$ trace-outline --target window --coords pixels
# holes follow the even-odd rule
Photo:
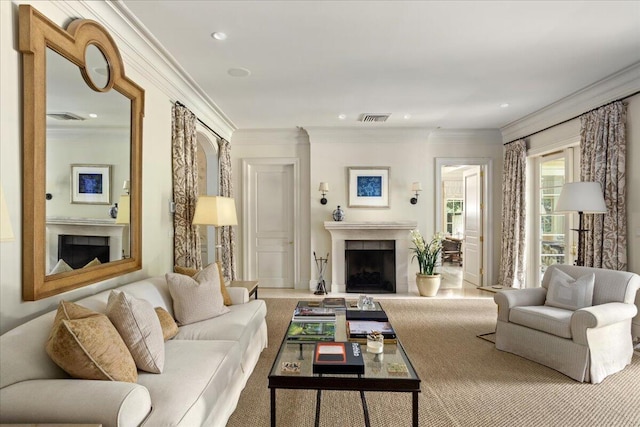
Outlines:
[[[445,204],[445,212],[446,216],[445,223],[445,232],[449,235],[459,237],[464,235],[463,214],[463,199],[446,199]]]

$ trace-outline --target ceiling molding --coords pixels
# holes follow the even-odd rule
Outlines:
[[[313,127],[304,127],[309,135],[309,143],[314,144],[343,143],[387,143],[392,144],[396,142],[401,142],[405,143],[412,142],[423,143],[427,142],[432,129],[424,128],[348,128]]]
[[[432,131],[428,138],[428,143],[445,143],[449,144],[462,143],[466,144],[470,142],[476,144],[502,144],[502,137],[499,129],[439,129]]]
[[[214,129],[225,138],[229,140],[233,132],[237,128],[216,104],[161,45],[157,40],[129,10],[124,3],[118,0],[102,2],[84,0],[77,2],[51,2],[69,16],[76,16],[95,20],[105,27],[116,41],[126,66],[150,81],[161,91],[173,101],[182,101],[201,120]],[[131,77],[131,71],[126,72]]]
[[[588,111],[629,95],[640,90],[640,61],[614,74],[564,98],[546,107],[513,122],[501,128],[503,143],[522,138],[582,114]]]
[[[235,131],[230,142],[232,146],[236,144],[243,145],[309,145],[309,136],[304,128],[290,128],[288,129],[240,129]]]

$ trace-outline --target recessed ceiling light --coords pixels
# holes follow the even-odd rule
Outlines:
[[[504,103],[500,104],[500,106],[501,108],[505,108],[509,107],[510,104],[508,103]]]
[[[411,115],[410,114],[406,114],[402,117],[406,120],[407,120],[411,118]]]
[[[217,40],[222,41],[227,39],[227,37],[226,33],[220,32],[215,32],[211,34],[211,37]]]
[[[89,116],[91,118],[97,118],[98,116],[98,115],[94,113],[90,113]]]
[[[227,71],[229,75],[235,77],[246,77],[250,75],[251,74],[250,70],[249,70],[245,68],[231,68]]]
[[[346,119],[346,115],[344,114],[339,114],[338,117],[340,120],[344,120]]]

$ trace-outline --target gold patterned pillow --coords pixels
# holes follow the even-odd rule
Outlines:
[[[56,315],[51,333],[46,345],[46,352],[56,364],[73,377],[84,379],[136,382],[138,377],[135,363],[127,347],[115,328],[106,315],[95,312],[73,303],[61,301]]]
[[[163,336],[164,341],[170,340],[178,334],[179,330],[177,325],[175,321],[168,311],[161,307],[156,307],[155,310],[161,325]]]

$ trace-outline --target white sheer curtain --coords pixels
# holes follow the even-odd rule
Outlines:
[[[502,188],[502,233],[499,284],[506,287],[525,288],[525,235],[526,205],[525,201],[526,183],[526,144],[524,140],[518,140],[506,145],[504,149],[504,162]]]

